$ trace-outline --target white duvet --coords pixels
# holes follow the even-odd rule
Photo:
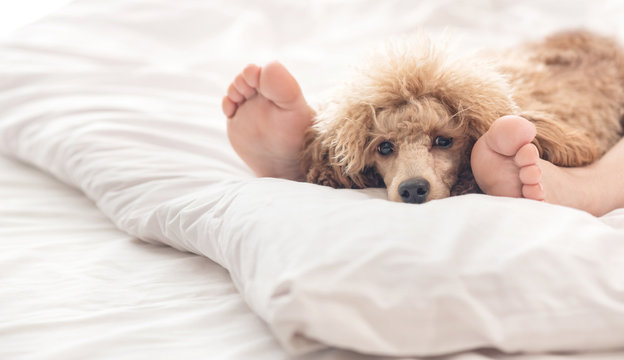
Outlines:
[[[582,25],[613,35],[624,35],[620,3],[548,2],[427,2],[375,1],[265,2],[81,0],[55,15],[24,29],[5,44],[0,55],[0,132],[2,152],[29,163],[82,190],[118,228],[140,239],[207,256],[227,269],[240,294],[255,313],[266,322],[281,345],[293,356],[329,347],[382,356],[434,356],[485,348],[515,353],[614,351],[624,348],[624,208],[597,218],[581,211],[527,200],[468,195],[417,205],[388,202],[382,189],[342,190],[277,179],[256,179],[229,147],[219,106],[225,87],[246,62],[280,58],[302,82],[305,92],[320,102],[323,90],[330,88],[359,53],[389,36],[424,29],[436,36],[447,26],[463,38],[461,50],[509,45],[523,38],[539,36],[556,29]]]

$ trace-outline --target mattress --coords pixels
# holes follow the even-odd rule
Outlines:
[[[612,36],[624,36],[619,16],[624,8],[619,2],[533,2],[481,1],[470,2],[328,1],[295,3],[277,0],[260,3],[243,1],[79,0],[8,37],[0,53],[0,149],[4,155],[0,162],[0,234],[2,282],[0,289],[0,357],[14,359],[134,358],[287,359],[372,359],[376,358],[499,359],[622,359],[624,348],[624,208],[597,218],[581,211],[527,200],[495,198],[474,194],[416,206],[388,202],[382,189],[340,190],[277,179],[256,179],[228,145],[219,102],[231,79],[249,62],[281,61],[298,77],[308,98],[320,105],[362,55],[388,38],[423,31],[435,38],[453,36],[458,52],[501,47],[566,28],[583,26]]]

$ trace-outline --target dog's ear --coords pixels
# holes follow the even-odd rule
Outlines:
[[[537,134],[533,142],[538,149],[541,158],[549,161],[559,166],[574,167],[583,166],[591,163],[599,158],[600,151],[596,146],[594,141],[585,133],[567,125],[565,121],[558,119],[555,115],[538,111],[526,111],[519,114],[521,116],[531,121],[536,126]],[[566,138],[566,142],[561,140]]]
[[[303,171],[306,175],[306,181],[338,188],[354,188],[377,187],[383,186],[383,181],[371,164],[367,163],[367,145],[370,122],[367,111],[363,111],[362,106],[351,107],[348,113],[342,114],[331,112],[318,114],[317,125],[307,130],[305,138],[305,144],[300,156]],[[331,119],[326,116],[337,116]]]

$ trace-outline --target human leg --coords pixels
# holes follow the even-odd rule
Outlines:
[[[572,168],[559,167],[540,158],[536,148],[530,143],[535,136],[535,128],[528,120],[515,116],[507,116],[497,120],[486,134],[479,139],[473,148],[471,162],[473,173],[478,184],[485,193],[498,196],[521,197],[577,208],[599,216],[617,208],[624,207],[624,140],[620,140],[603,158],[588,166]]]

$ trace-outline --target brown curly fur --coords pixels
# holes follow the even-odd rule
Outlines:
[[[469,167],[470,152],[474,143],[498,117],[511,114],[523,115],[537,126],[536,144],[542,158],[560,166],[578,166],[591,163],[602,155],[622,137],[624,106],[624,51],[611,39],[583,31],[572,31],[553,35],[540,42],[526,44],[506,51],[485,56],[453,59],[448,52],[437,49],[425,38],[389,46],[384,52],[374,56],[368,65],[359,69],[353,80],[344,86],[333,100],[318,112],[314,126],[308,131],[301,159],[307,181],[334,187],[360,188],[386,186],[390,200],[401,201],[397,188],[403,180],[422,176],[432,184],[427,200],[479,191]],[[384,141],[394,142],[395,152],[387,157],[377,153],[377,145]],[[446,150],[431,144],[436,136],[453,137],[453,145]]]

